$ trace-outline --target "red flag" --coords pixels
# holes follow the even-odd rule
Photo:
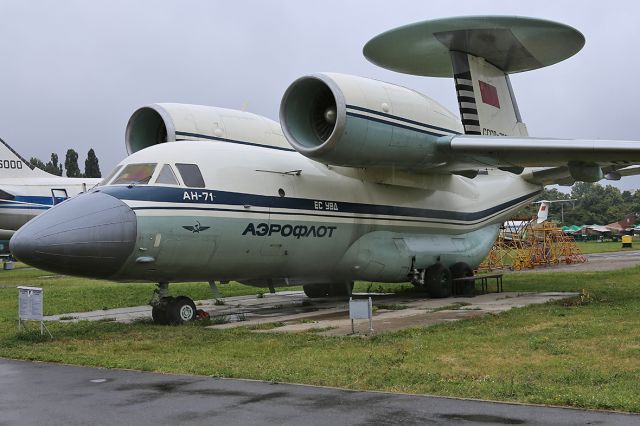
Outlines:
[[[482,99],[483,103],[496,107],[496,108],[500,108],[499,100],[497,90],[495,86],[489,84],[479,80],[479,85]]]

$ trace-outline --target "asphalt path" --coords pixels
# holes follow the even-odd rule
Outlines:
[[[640,424],[640,416],[620,413],[501,403],[483,401],[376,392],[360,392],[328,388],[244,380],[220,379],[198,376],[173,375],[28,362],[0,359],[0,425],[272,425],[364,425],[493,424],[580,425],[591,424],[624,425]]]

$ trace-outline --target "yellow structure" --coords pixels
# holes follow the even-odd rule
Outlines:
[[[561,229],[546,221],[538,225],[534,219],[525,221],[510,220],[506,222],[488,256],[478,268],[480,270],[491,270],[508,268],[514,270],[564,263],[569,264],[586,262],[586,258],[577,246],[573,237],[564,235]]]

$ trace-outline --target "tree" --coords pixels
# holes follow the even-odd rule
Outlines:
[[[51,153],[51,160],[45,164],[43,161],[35,157],[30,157],[30,163],[35,166],[44,171],[58,176],[62,176],[63,169],[61,164],[58,164],[58,155],[55,153]]]
[[[87,158],[85,161],[85,169],[84,176],[88,178],[100,178],[101,174],[99,166],[99,161],[93,149],[90,149],[87,154]]]
[[[58,163],[58,156],[55,152],[51,154],[51,159],[46,165],[44,170],[50,173],[58,176],[62,176],[63,170],[62,165]]]
[[[30,164],[44,171],[46,168],[46,166],[43,161],[35,157],[31,157],[30,160]]]
[[[73,149],[68,149],[66,154],[65,165],[66,173],[67,177],[82,177],[78,164],[78,156],[77,152]]]

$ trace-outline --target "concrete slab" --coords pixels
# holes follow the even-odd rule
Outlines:
[[[224,298],[224,305],[215,304],[215,300],[196,301],[198,308],[207,311],[216,323],[208,328],[223,329],[238,327],[254,328],[256,332],[294,332],[315,331],[326,336],[342,336],[352,334],[347,301],[339,298],[310,299],[297,290],[266,295],[259,298],[254,295]],[[354,297],[372,297],[374,308],[373,325],[375,332],[393,331],[411,327],[428,326],[445,322],[477,317],[484,314],[504,312],[515,307],[522,307],[577,296],[577,293],[524,293],[506,292],[482,294],[474,297],[463,297],[439,299],[429,299],[416,295],[372,294],[355,294]],[[49,321],[109,320],[124,322],[151,319],[151,308],[147,306],[104,310],[81,313],[71,313],[45,317]],[[356,336],[368,333],[368,320],[357,320],[356,325]]]

